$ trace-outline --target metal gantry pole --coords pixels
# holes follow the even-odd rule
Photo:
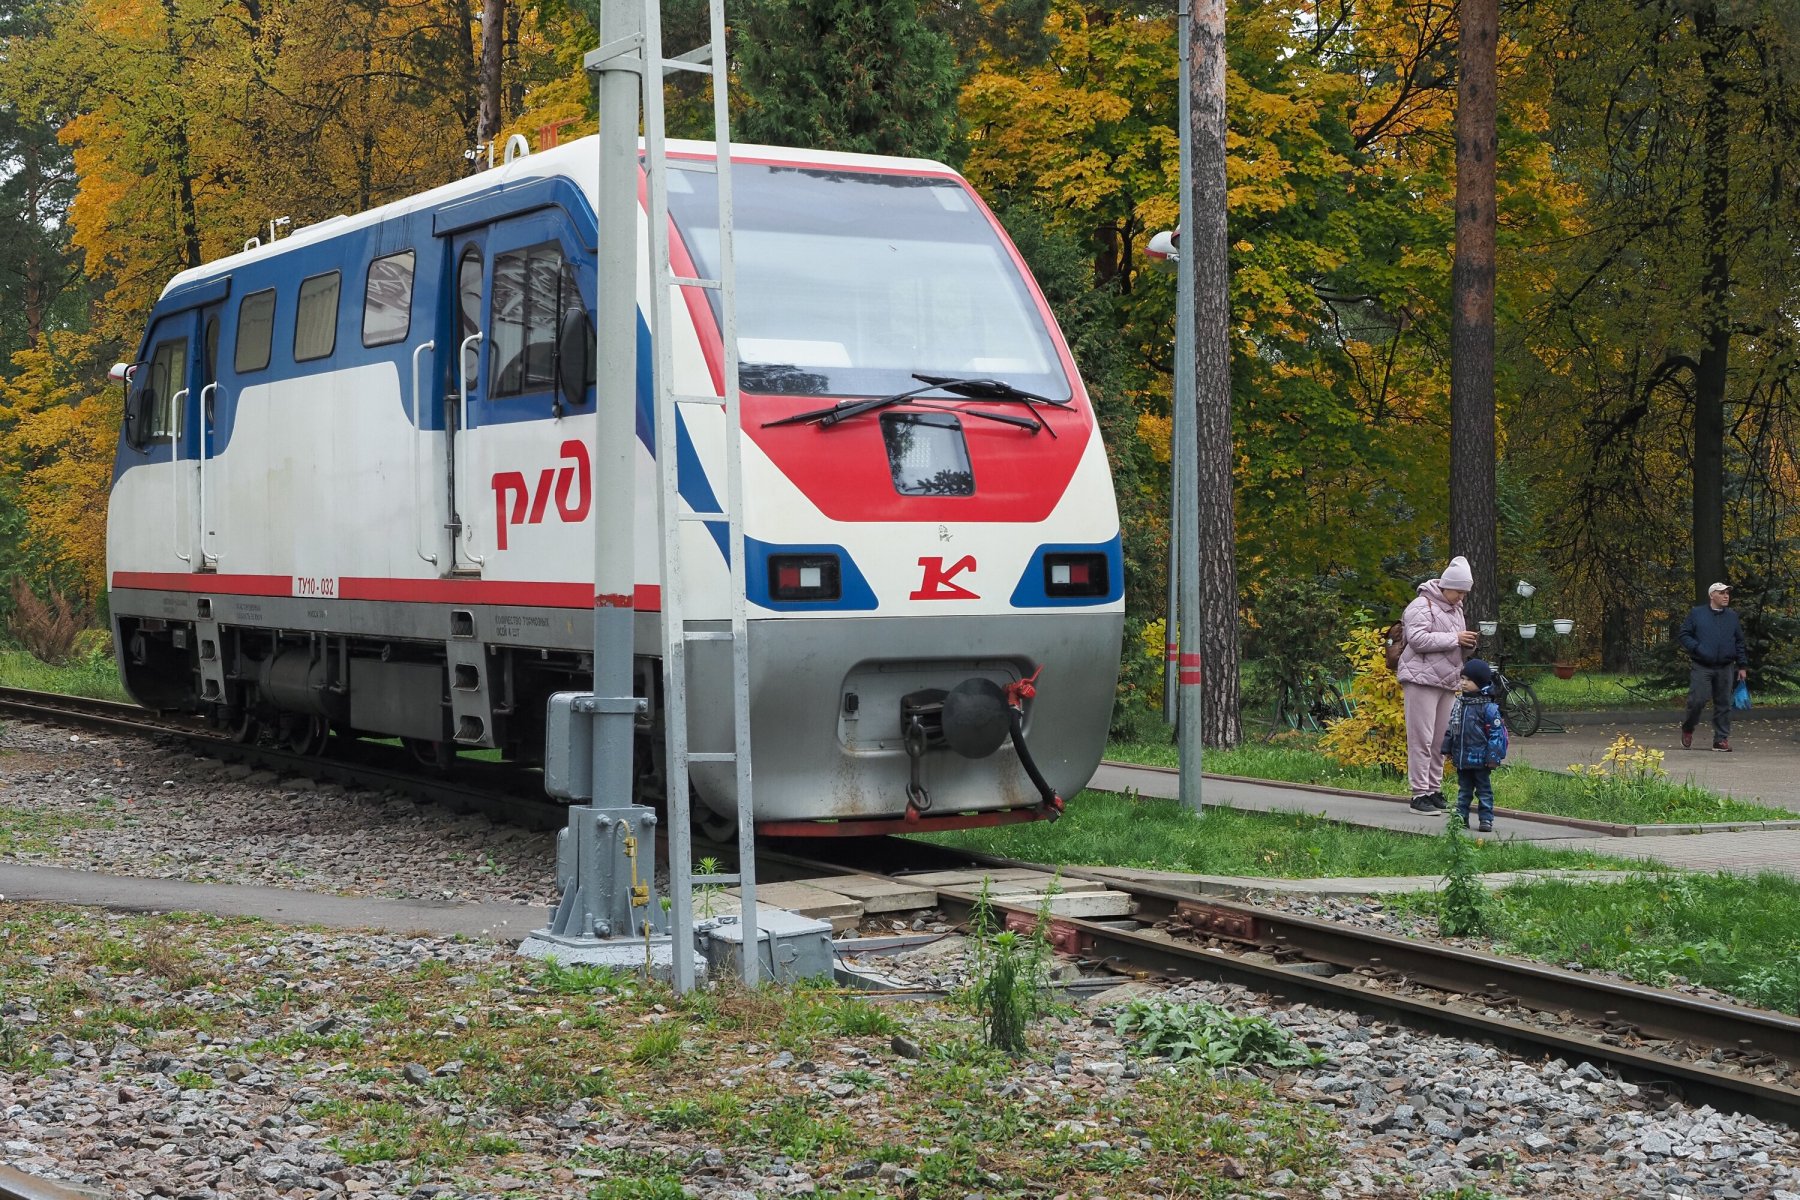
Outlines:
[[[637,288],[618,281],[636,281],[638,268],[637,142],[642,68],[643,11],[638,3],[606,3],[601,14],[601,47],[588,59],[598,78],[599,131],[596,342],[597,392],[593,461],[595,472],[594,543],[594,693],[597,707],[592,744],[593,807],[623,809],[633,804],[633,751],[636,708],[633,699],[635,561]]]
[[[1202,811],[1202,672],[1200,624],[1200,583],[1198,574],[1199,514],[1197,464],[1199,455],[1194,346],[1195,282],[1194,256],[1191,245],[1177,258],[1178,294],[1175,381],[1175,414],[1172,431],[1177,520],[1173,554],[1180,556],[1177,621],[1179,625],[1177,731],[1180,803],[1197,814]],[[1185,0],[1178,5],[1179,58],[1180,229],[1192,239],[1192,86],[1191,5]]]

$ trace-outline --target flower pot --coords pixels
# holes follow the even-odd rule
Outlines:
[[[1518,595],[1523,598],[1530,598],[1535,592],[1537,587],[1522,579],[1515,584],[1515,590]]]
[[[1518,628],[1519,636],[1524,639],[1531,639],[1536,636],[1537,628],[1536,623],[1519,623]]]
[[[1573,663],[1558,662],[1553,664],[1553,672],[1558,679],[1571,679],[1575,673],[1575,667]]]
[[[1561,618],[1554,619],[1552,623],[1555,633],[1559,635],[1567,635],[1573,632],[1574,624],[1574,620]]]
[[[1491,637],[1496,635],[1498,631],[1498,621],[1479,621],[1478,626],[1480,635],[1486,637]]]

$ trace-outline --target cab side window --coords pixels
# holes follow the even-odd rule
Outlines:
[[[300,362],[329,357],[334,352],[340,292],[340,272],[334,271],[304,279],[300,286],[294,337],[294,360]]]
[[[175,396],[185,388],[188,342],[186,338],[164,340],[157,344],[148,364],[141,372],[142,389],[133,407],[134,417],[131,442],[141,449],[153,441],[166,439],[179,433],[180,409]]]
[[[239,304],[234,357],[235,371],[239,374],[265,369],[269,366],[275,308],[275,289],[268,289],[246,296]]]
[[[373,347],[404,341],[409,333],[415,257],[411,250],[373,260],[369,267],[366,281],[363,317],[362,342],[365,347]]]
[[[563,312],[582,304],[573,274],[564,261],[559,244],[550,242],[494,256],[490,323],[492,375],[489,394],[493,399],[546,391],[554,385],[557,337]]]

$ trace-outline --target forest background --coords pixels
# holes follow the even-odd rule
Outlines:
[[[1800,666],[1800,403],[1800,29],[1795,0],[1511,0],[1500,7],[1497,382],[1500,579],[1536,582],[1537,599],[1501,598],[1502,618],[1573,617],[1578,633],[1557,655],[1612,669],[1673,668],[1670,628],[1693,598],[1695,454],[1723,453],[1724,559],[1762,673]],[[481,169],[484,135],[575,138],[594,129],[594,99],[579,63],[597,41],[598,5],[584,0],[0,0],[0,595],[57,590],[103,621],[105,501],[123,398],[105,370],[134,355],[149,305],[175,271],[234,251],[283,215],[295,226],[384,203]],[[1244,635],[1249,656],[1271,655],[1301,627],[1326,644],[1353,613],[1385,623],[1447,555],[1449,338],[1457,9],[1445,0],[1233,0],[1227,22],[1235,504]],[[1049,295],[1103,419],[1125,527],[1129,623],[1117,723],[1149,719],[1160,703],[1175,279],[1145,257],[1147,237],[1177,223],[1177,68],[1174,5],[1063,0],[736,0],[730,7],[735,139],[938,158],[959,167],[1000,216]],[[702,6],[668,0],[666,45],[703,42]],[[703,133],[704,97],[690,92],[673,103],[670,133]]]

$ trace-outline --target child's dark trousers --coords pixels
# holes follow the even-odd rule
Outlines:
[[[1478,815],[1480,823],[1491,825],[1493,821],[1494,805],[1491,781],[1491,768],[1457,769],[1459,788],[1456,812],[1465,819],[1470,813],[1472,797],[1478,801]]]

